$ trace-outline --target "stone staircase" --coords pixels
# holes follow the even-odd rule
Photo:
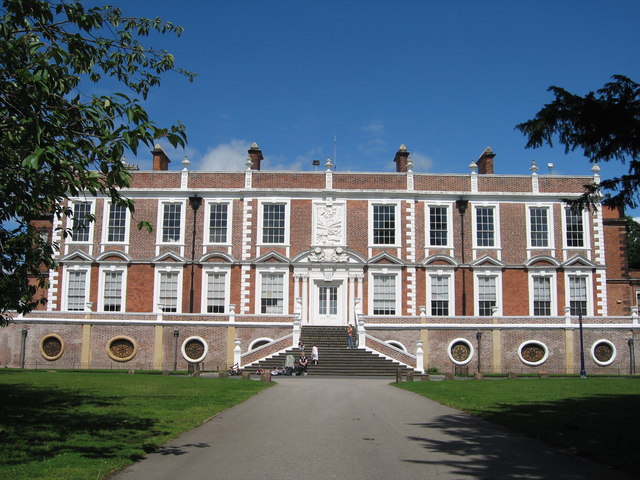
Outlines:
[[[309,376],[395,376],[399,367],[404,375],[413,370],[393,361],[359,348],[347,349],[347,342],[346,327],[320,326],[303,326],[301,332],[301,338],[309,363],[307,371]],[[301,351],[297,348],[291,348],[266,360],[249,365],[243,369],[246,371],[255,372],[259,366],[267,370],[283,368],[287,354],[292,354],[297,361]],[[319,365],[313,365],[311,352],[313,344],[317,346],[319,351]]]

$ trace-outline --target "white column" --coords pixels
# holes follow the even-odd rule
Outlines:
[[[308,274],[302,276],[302,307],[300,317],[301,322],[308,324],[310,323],[309,314],[309,279]]]
[[[420,341],[416,341],[416,370],[420,373],[425,373],[424,368],[424,351],[422,347],[424,342]]]
[[[233,352],[233,359],[234,365],[241,366],[241,346],[240,348],[241,340],[237,338],[234,341],[235,344]]]

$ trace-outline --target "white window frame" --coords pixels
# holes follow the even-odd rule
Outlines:
[[[368,208],[368,238],[369,248],[385,249],[386,248],[397,248],[402,246],[401,230],[402,219],[401,202],[397,201],[370,201]],[[374,206],[394,206],[394,238],[395,242],[392,244],[378,244],[374,243]]]
[[[395,313],[387,316],[402,316],[402,298],[401,294],[402,278],[402,272],[400,269],[384,268],[371,268],[368,273],[368,314],[374,316],[374,293],[375,289],[374,280],[374,276],[383,275],[395,276]],[[386,315],[378,315],[382,317]]]
[[[432,248],[436,249],[441,248],[443,249],[448,248],[453,248],[453,236],[452,232],[453,226],[453,210],[451,202],[443,203],[433,202],[425,203],[425,243],[427,248]],[[447,234],[447,242],[443,245],[432,245],[430,236],[431,230],[431,225],[430,221],[431,215],[431,208],[446,208]]]
[[[211,315],[223,314],[228,315],[229,313],[230,297],[230,283],[231,271],[229,266],[205,266],[202,271],[201,310],[202,314]],[[208,313],[208,276],[214,274],[221,274],[225,276],[224,283],[224,303],[225,311],[221,313]]]
[[[104,206],[103,220],[102,233],[102,243],[110,245],[128,245],[130,237],[130,221],[131,221],[129,208],[125,207],[125,224],[124,241],[109,241],[109,225],[111,209],[113,205],[113,202],[109,200],[106,200]]]
[[[474,315],[479,316],[479,277],[496,277],[496,306],[497,308],[496,315],[501,316],[503,311],[502,306],[502,271],[492,270],[474,271]],[[487,316],[483,316],[483,318],[487,318]]]
[[[289,269],[286,267],[267,267],[269,268],[259,267],[256,271],[257,279],[256,283],[254,312],[259,315],[287,315],[289,311]],[[262,301],[262,280],[264,274],[283,274],[283,306],[281,314],[267,313],[262,313],[261,309]]]
[[[500,217],[499,204],[495,203],[472,203],[472,225],[473,247],[474,249],[485,250],[497,250],[501,249],[500,226]],[[482,246],[478,244],[477,215],[477,208],[484,208],[493,209],[494,233],[493,240],[494,238],[494,246]]]
[[[70,224],[70,228],[71,234],[67,238],[68,243],[89,245],[93,243],[94,228],[95,220],[88,222],[88,240],[73,240],[73,230],[74,224],[73,215],[67,219]],[[71,211],[73,212],[76,204],[90,204],[89,215],[95,216],[95,201],[91,199],[86,199],[74,198],[76,199],[71,199],[70,204]]]
[[[204,235],[205,245],[223,245],[227,246],[231,245],[232,241],[233,208],[233,204],[232,200],[222,199],[218,199],[214,200],[208,200],[206,203],[205,216]],[[227,218],[226,237],[223,242],[213,242],[209,241],[211,232],[210,223],[211,210],[213,205],[221,205],[223,204],[227,206]]]
[[[257,246],[273,245],[274,246],[286,247],[290,246],[290,219],[291,211],[290,200],[273,198],[274,199],[266,199],[260,200],[259,205],[257,240]],[[275,205],[280,204],[285,206],[284,217],[284,241],[280,243],[266,243],[263,241],[264,235],[264,205]]]
[[[530,250],[551,250],[555,249],[555,239],[553,225],[554,227],[553,214],[553,209],[551,204],[535,203],[526,204],[526,217],[527,239],[527,248]],[[547,227],[548,229],[547,236],[548,246],[533,246],[532,241],[532,235],[531,210],[535,208],[538,209],[545,209],[547,213]]]
[[[176,266],[159,266],[155,268],[154,277],[154,299],[153,312],[158,313],[177,314],[182,313],[183,285],[183,268]],[[165,312],[159,307],[160,297],[160,283],[161,273],[178,273],[177,286],[177,299],[176,312]]]
[[[455,296],[455,279],[453,271],[441,270],[435,271],[427,271],[426,280],[426,292],[427,306],[426,312],[428,317],[434,316],[432,313],[432,277],[448,277],[449,314],[445,316],[455,316],[456,309]]]
[[[583,231],[583,247],[568,246],[567,229],[567,212],[570,208],[566,205],[562,205],[562,230],[563,248],[566,250],[590,250],[591,247],[590,242],[590,237],[589,233],[590,231],[589,218],[588,213],[586,208],[581,213],[582,217]]]
[[[528,277],[529,305],[529,315],[539,318],[545,315],[534,315],[534,277],[544,277],[550,279],[550,298],[551,304],[550,309],[551,311],[550,316],[558,316],[557,287],[557,276],[555,271],[530,271]]]
[[[79,312],[88,310],[87,304],[90,300],[91,270],[90,266],[71,265],[64,267],[64,289],[62,297],[62,311],[68,311]],[[78,272],[81,271],[85,272],[85,283],[84,287],[85,291],[84,296],[84,304],[83,310],[69,310],[68,299],[69,288],[70,272]]]
[[[187,201],[178,199],[160,199],[158,202],[157,227],[157,234],[156,243],[159,245],[165,245],[184,246],[186,225],[185,226],[186,218]],[[164,223],[163,224],[165,205],[181,205],[180,220],[180,233],[178,241],[171,241],[167,242],[163,241]]]
[[[592,272],[577,270],[575,271],[565,271],[565,307],[570,307],[570,277],[582,277],[586,278],[585,286],[586,285],[587,308],[586,312],[582,312],[582,316],[592,316],[594,311],[593,284]]]
[[[127,272],[126,266],[108,265],[110,266],[101,266],[99,270],[98,301],[98,311],[109,313],[119,313],[126,312]],[[118,311],[105,311],[105,292],[104,290],[106,285],[105,274],[114,272],[118,272],[122,274],[122,280],[120,293],[121,303],[121,309]]]

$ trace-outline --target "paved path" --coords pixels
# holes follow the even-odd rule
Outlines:
[[[539,443],[416,395],[390,386],[389,379],[338,379],[303,377],[278,377],[279,384],[258,394],[242,404],[222,412],[200,427],[181,436],[118,475],[114,480],[188,480],[310,479],[324,480],[333,479],[360,480],[369,479],[493,479],[502,478],[566,480],[571,479],[621,479],[625,477],[588,461],[559,455]]]

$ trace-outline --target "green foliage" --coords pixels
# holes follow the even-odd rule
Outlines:
[[[220,411],[243,401],[270,385],[257,381],[112,373],[0,371],[0,430],[4,439],[0,444],[0,474],[4,478],[28,480],[78,480],[107,478],[111,472],[126,466],[180,434],[197,426]]]
[[[632,217],[627,216],[627,257],[629,269],[640,269],[640,223],[636,222]]]
[[[128,150],[135,154],[141,145],[153,146],[155,139],[166,138],[172,146],[185,145],[186,137],[183,124],[162,128],[152,121],[142,105],[152,87],[159,85],[161,74],[172,71],[193,80],[194,73],[174,68],[174,57],[168,52],[145,47],[138,40],[154,32],[180,34],[183,28],[158,19],[125,17],[119,8],[108,6],[87,8],[78,0],[3,0],[0,10],[0,249],[0,323],[7,322],[10,309],[25,314],[37,305],[32,299],[38,285],[45,286],[44,271],[55,266],[52,255],[57,246],[39,236],[30,223],[45,214],[60,218],[72,215],[65,202],[68,197],[103,194],[133,210],[133,202],[121,196],[119,189],[130,185],[130,176],[121,157]],[[123,90],[109,94],[87,93],[96,90],[94,84],[100,85],[102,91]]]
[[[640,85],[623,75],[614,75],[611,81],[595,92],[590,92],[584,96],[575,95],[557,86],[552,86],[548,89],[554,94],[555,100],[542,108],[533,119],[515,126],[528,138],[526,148],[536,148],[546,144],[552,147],[555,137],[565,148],[566,153],[580,148],[591,163],[595,163],[616,160],[628,165],[628,173],[621,176],[603,180],[599,185],[594,184],[586,185],[586,193],[575,205],[581,207],[590,206],[604,198],[604,203],[613,206],[625,205],[635,208],[638,204],[638,189],[640,185]]]

